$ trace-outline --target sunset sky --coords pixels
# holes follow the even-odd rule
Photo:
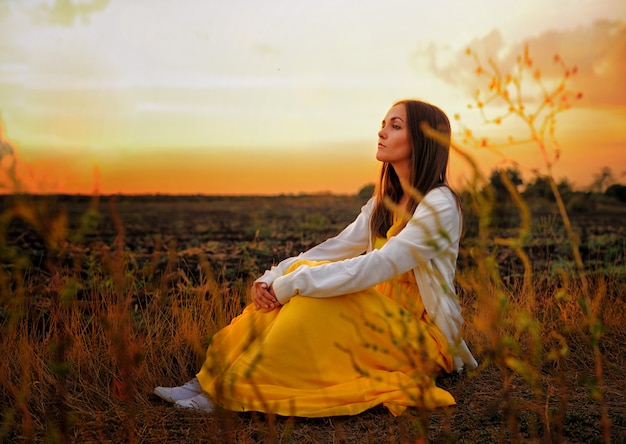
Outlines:
[[[465,54],[466,47],[492,57],[506,70],[527,45],[548,86],[561,75],[553,61],[555,53],[579,71],[568,85],[584,96],[558,118],[557,134],[563,153],[553,170],[557,179],[566,177],[577,187],[587,186],[603,166],[610,166],[615,175],[626,173],[626,1],[620,0],[318,0],[311,2],[288,0],[149,0],[0,0],[0,115],[3,125],[2,138],[18,152],[24,183],[33,191],[90,193],[95,187],[102,193],[164,193],[263,194],[317,192],[353,193],[376,179],[378,165],[374,158],[380,121],[393,101],[408,97],[424,99],[441,107],[460,128],[454,114],[478,136],[525,138],[524,128],[511,122],[506,128],[483,125],[476,110],[467,108],[479,83],[472,59]],[[505,156],[519,162],[525,176],[543,164],[535,147],[507,148]],[[511,164],[492,152],[470,149],[484,170]],[[451,170],[452,181],[460,187],[469,175],[467,165],[454,158]]]

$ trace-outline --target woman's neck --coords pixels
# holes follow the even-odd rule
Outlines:
[[[391,164],[396,174],[400,180],[400,181],[405,183],[409,183],[410,179],[410,168],[407,160],[404,162]]]
[[[391,165],[403,188],[410,183],[410,179],[409,168],[408,162],[404,162],[400,163],[395,163]],[[402,195],[397,203],[397,204],[402,210],[407,211],[409,210],[410,196],[405,190]]]
[[[407,212],[409,211],[409,207],[410,195],[405,192],[398,203],[398,206],[403,210]]]

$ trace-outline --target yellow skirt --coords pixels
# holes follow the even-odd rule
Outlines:
[[[227,326],[215,334],[208,349],[205,362],[197,376],[203,389],[218,406],[235,411],[256,411],[287,416],[317,417],[357,414],[382,403],[395,415],[400,415],[409,405],[431,409],[456,403],[451,394],[435,385],[435,376],[442,371],[452,371],[452,362],[445,339],[439,330],[428,319],[421,302],[413,274],[409,273],[365,291],[324,299],[296,296],[283,306],[268,313],[259,312],[251,304]],[[316,266],[312,261],[298,261],[289,271],[301,266]]]

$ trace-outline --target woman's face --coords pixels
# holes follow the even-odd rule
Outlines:
[[[407,175],[410,169],[410,161],[412,149],[407,125],[406,108],[404,104],[399,104],[392,107],[388,112],[382,122],[381,128],[378,134],[378,148],[376,156],[377,160],[390,163],[394,168],[400,177]]]

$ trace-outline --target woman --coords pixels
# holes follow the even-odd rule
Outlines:
[[[432,408],[454,404],[453,396],[433,383],[438,373],[477,367],[476,362],[460,335],[463,320],[453,284],[461,230],[461,212],[458,198],[447,185],[446,173],[449,151],[450,125],[448,118],[439,108],[421,101],[405,100],[393,105],[382,122],[376,158],[383,164],[376,193],[363,207],[358,217],[338,235],[297,256],[282,261],[256,280],[252,289],[252,301],[239,316],[213,337],[204,365],[196,378],[179,388],[156,387],[155,394],[181,407],[212,411],[215,405],[235,411],[258,411],[289,416],[313,417],[356,414],[381,403],[397,416],[409,406]],[[437,130],[441,137],[426,136],[424,126]]]

